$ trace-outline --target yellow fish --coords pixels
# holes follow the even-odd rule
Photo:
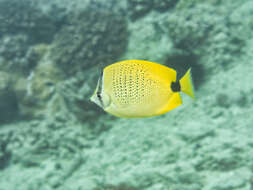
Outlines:
[[[107,112],[118,117],[131,118],[151,117],[163,114],[177,107],[182,104],[182,101],[179,92],[183,92],[194,98],[193,86],[191,79],[191,70],[189,69],[183,77],[178,81],[176,81],[176,71],[168,67],[153,62],[141,60],[127,60],[112,64],[104,68],[98,81],[98,84],[94,93],[91,98],[92,101],[101,107]]]

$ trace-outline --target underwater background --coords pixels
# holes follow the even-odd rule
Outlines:
[[[253,0],[245,0],[127,0],[0,0],[0,190],[221,190],[253,190],[253,39]],[[143,59],[163,64],[176,69],[180,78],[191,66],[194,80],[196,100],[183,96],[183,105],[161,116],[143,119],[120,119],[107,114],[89,100],[94,90],[102,67],[125,59]]]

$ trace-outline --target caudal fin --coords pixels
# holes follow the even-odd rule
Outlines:
[[[181,87],[181,91],[188,95],[194,99],[195,98],[194,93],[194,89],[191,76],[191,69],[189,69],[186,73],[179,81]]]

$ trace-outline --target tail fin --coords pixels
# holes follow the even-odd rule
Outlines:
[[[181,91],[188,95],[194,99],[195,98],[194,93],[194,89],[191,76],[191,69],[189,69],[186,73],[179,81],[181,87]]]

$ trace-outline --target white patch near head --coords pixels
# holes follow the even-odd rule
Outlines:
[[[99,78],[96,89],[92,96],[91,96],[90,100],[99,106],[104,109],[109,106],[111,102],[110,97],[104,90],[104,76],[102,76],[102,80],[100,83],[101,78]],[[100,89],[100,93],[99,91]]]

